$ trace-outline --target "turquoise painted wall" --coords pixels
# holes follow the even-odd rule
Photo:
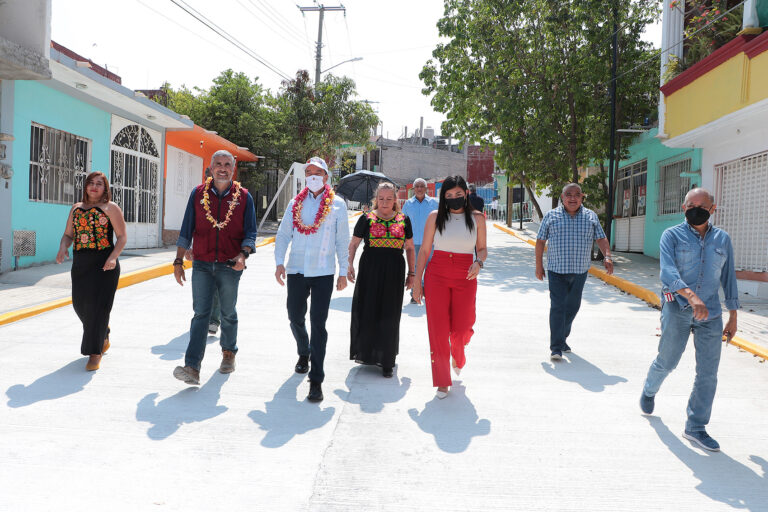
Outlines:
[[[36,230],[36,256],[19,258],[20,268],[35,263],[49,262],[55,259],[71,205],[53,204],[29,200],[29,168],[31,123],[34,122],[71,133],[91,140],[91,152],[90,171],[102,171],[109,176],[111,114],[46,86],[44,82],[26,81],[16,81],[14,91],[14,140],[13,166],[16,172],[13,180],[12,203],[12,230]]]
[[[657,215],[658,209],[657,203],[659,195],[658,172],[659,174],[658,163],[679,156],[692,158],[691,171],[701,170],[701,163],[702,149],[696,150],[666,147],[656,136],[659,129],[655,128],[634,138],[629,149],[629,157],[619,163],[618,168],[640,161],[647,158],[646,202],[647,206],[645,221],[644,246],[643,253],[659,259],[659,240],[664,230],[681,222],[684,218],[682,214]],[[691,176],[691,184],[701,185],[701,173]],[[611,233],[616,231],[615,221]]]

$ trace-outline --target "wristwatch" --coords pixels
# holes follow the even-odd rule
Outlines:
[[[478,263],[481,269],[484,268],[484,262],[481,260],[477,259],[476,261],[475,259],[475,263]]]
[[[246,260],[247,260],[251,253],[242,249],[241,248],[240,254],[242,254]]]

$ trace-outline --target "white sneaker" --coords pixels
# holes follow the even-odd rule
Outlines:
[[[208,332],[209,334],[214,335],[217,333],[219,325],[218,327],[218,325],[214,323],[210,323],[208,327]]]
[[[448,392],[438,390],[436,393],[436,397],[441,400],[447,397],[448,396]]]

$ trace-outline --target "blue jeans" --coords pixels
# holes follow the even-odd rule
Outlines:
[[[723,321],[721,316],[703,321],[694,320],[692,308],[682,309],[677,301],[663,303],[661,315],[661,324],[662,328],[657,357],[651,365],[646,379],[643,391],[647,396],[655,396],[664,380],[671,371],[675,369],[686,347],[690,333],[693,332],[696,363],[696,373],[693,390],[688,401],[686,431],[702,431],[709,422],[712,405],[717,385],[717,373],[721,354]]]
[[[219,304],[218,291],[214,291],[213,296],[211,316],[210,317],[209,323],[218,326],[221,324],[220,318],[220,308]]]
[[[548,278],[551,305],[549,318],[550,328],[550,351],[561,351],[565,350],[567,338],[570,334],[573,321],[580,308],[583,289],[588,273],[578,274],[561,274],[549,271]]]
[[[323,367],[326,350],[327,338],[327,331],[325,327],[334,283],[334,275],[311,277],[306,277],[302,274],[287,274],[287,307],[291,329],[297,344],[298,356],[310,357],[310,364],[309,381],[322,383],[324,379],[324,372]],[[305,319],[307,311],[307,300],[312,296],[310,311],[311,339],[306,330]]]
[[[214,292],[218,291],[221,319],[221,328],[220,343],[222,350],[238,351],[236,343],[238,322],[236,307],[239,281],[243,271],[236,271],[221,262],[206,262],[194,260],[193,264],[192,279],[193,308],[194,314],[190,327],[190,338],[185,357],[185,365],[199,370],[205,352],[209,320],[210,322]]]

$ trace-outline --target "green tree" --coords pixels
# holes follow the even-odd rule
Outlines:
[[[512,182],[523,182],[530,193],[550,187],[555,205],[559,191],[565,183],[578,180],[580,168],[593,161],[602,161],[608,154],[608,90],[610,83],[610,39],[613,24],[610,7],[597,0],[519,0],[515,2],[500,0],[445,0],[445,15],[438,23],[439,33],[448,41],[438,45],[420,75],[425,84],[424,93],[432,96],[432,105],[448,116],[442,127],[444,134],[496,147],[496,160],[508,173]],[[649,54],[650,46],[639,38],[642,30],[659,9],[656,0],[631,0],[619,3],[617,21],[621,28],[619,75],[627,73]],[[640,122],[654,111],[658,84],[657,66],[651,65],[632,71],[631,79],[620,83],[618,102],[619,126],[626,120],[631,123]]]

